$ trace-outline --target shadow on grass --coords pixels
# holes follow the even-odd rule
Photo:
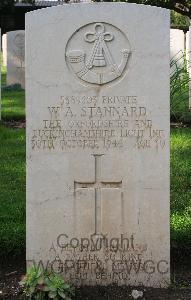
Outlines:
[[[16,121],[23,120],[21,121],[25,120],[25,91],[21,90],[14,90],[12,91],[3,91],[2,94],[2,120],[5,121],[10,121],[14,120]]]

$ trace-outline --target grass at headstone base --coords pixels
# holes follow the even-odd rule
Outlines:
[[[23,253],[25,248],[25,161],[25,129],[18,129],[8,128],[3,125],[0,125],[0,206],[0,256],[6,256],[11,253],[18,254]],[[174,249],[185,252],[191,249],[191,128],[176,128],[171,130],[171,244]]]

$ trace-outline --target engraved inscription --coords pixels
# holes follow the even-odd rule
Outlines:
[[[104,23],[93,23],[87,25],[75,33],[74,34],[69,41],[66,48],[66,60],[70,68],[80,80],[93,84],[102,85],[109,82],[113,81],[118,78],[122,75],[127,65],[130,55],[130,45],[128,41],[121,31],[112,25]],[[115,43],[119,43],[119,39],[122,43],[124,48],[121,49],[119,53],[117,53],[117,63],[112,53],[116,51],[115,47]],[[80,42],[82,49],[86,50],[74,49],[79,46],[79,42],[77,45],[73,44],[73,40],[77,40],[76,35],[80,35]],[[91,48],[87,47],[90,43]]]
[[[81,238],[77,237],[71,237],[64,233],[61,233],[51,245],[49,252],[52,258],[48,262],[48,267],[61,274],[64,274],[65,278],[74,282],[78,285],[80,280],[86,279],[90,283],[95,282],[99,285],[102,281],[109,282],[121,283],[122,280],[124,284],[129,284],[129,279],[136,274],[137,277],[141,274],[150,276],[154,273],[158,273],[163,275],[169,272],[169,262],[161,256],[158,260],[152,259],[147,257],[148,251],[147,244],[141,244],[137,239],[136,235],[132,234],[131,235],[123,234],[110,238],[106,235],[97,235],[85,236]]]
[[[161,150],[165,149],[166,143],[166,134],[164,130],[160,128],[153,122],[151,114],[145,106],[140,105],[137,97],[125,95],[117,96],[103,96],[61,96],[59,101],[53,106],[47,107],[44,118],[40,127],[33,128],[33,134],[31,138],[31,145],[33,150],[64,151],[93,150],[97,153],[104,153],[110,150],[138,149],[144,151],[148,151],[152,149]]]

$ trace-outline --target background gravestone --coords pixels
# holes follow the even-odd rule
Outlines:
[[[23,89],[25,86],[25,31],[23,30],[16,30],[18,31],[13,31],[7,32],[7,85],[20,84]]]
[[[176,62],[177,67],[181,67],[183,65],[184,61],[184,57],[185,47],[185,40],[184,33],[182,30],[176,29],[170,29],[170,56],[171,60],[172,60]]]
[[[170,27],[169,12],[164,9],[141,5],[118,3],[102,3],[98,4],[69,4],[28,13],[26,19],[26,85],[27,107],[27,263],[42,263],[46,266],[61,272],[68,281],[78,285],[107,285],[111,283],[153,286],[168,286],[170,277],[169,200],[169,71]]]
[[[186,59],[188,64],[187,65],[189,68],[189,51],[190,53],[189,46],[189,42],[190,28],[189,29],[186,33]]]
[[[2,39],[2,46],[3,60],[3,66],[7,66],[7,35],[5,34],[3,34]]]

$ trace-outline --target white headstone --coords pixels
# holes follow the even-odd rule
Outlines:
[[[7,35],[5,34],[3,34],[2,39],[2,47],[3,61],[3,66],[7,66]]]
[[[190,34],[189,29],[186,33],[186,58],[188,63],[189,59],[189,50],[190,52],[189,47],[189,36]]]
[[[25,31],[23,30],[16,30],[18,31],[13,31],[7,32],[7,85],[20,84],[22,88],[25,88]]]
[[[182,66],[184,61],[185,45],[185,38],[184,33],[182,30],[176,29],[170,29],[170,58],[172,62],[172,59],[175,64],[174,66],[180,67]]]
[[[159,8],[141,5],[120,3],[98,3],[94,4],[68,4],[27,13],[26,20],[26,82],[27,104],[27,263],[41,263],[55,270],[58,266],[66,280],[77,285],[106,285],[112,283],[123,285],[168,286],[170,278],[169,197],[169,68],[170,30],[169,11]]]

